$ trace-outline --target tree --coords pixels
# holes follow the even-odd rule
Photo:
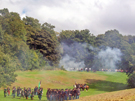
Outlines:
[[[133,75],[130,75],[127,81],[128,82],[128,86],[132,88],[135,88],[135,74],[131,74]]]
[[[30,49],[39,50],[47,60],[49,60],[51,65],[55,65],[54,64],[58,65],[60,57],[59,51],[57,47],[59,46],[58,40],[56,36],[55,31],[52,29],[56,27],[50,24],[46,23],[45,23],[41,25],[40,24],[38,20],[30,17],[27,17],[23,19],[24,22],[26,26],[25,27],[27,30],[27,44],[29,45]]]
[[[18,75],[14,74],[15,70],[14,65],[16,65],[16,64],[13,60],[9,55],[5,54],[4,53],[0,51],[0,87],[8,85],[10,85],[16,80],[16,76]]]

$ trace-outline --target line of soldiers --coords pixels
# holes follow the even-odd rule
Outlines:
[[[52,89],[48,88],[46,95],[46,96],[49,101],[62,101],[66,100],[79,99],[80,92],[80,88],[67,89],[63,90],[65,89]],[[12,95],[14,99],[17,92],[17,96],[20,97],[20,100],[22,96],[23,98],[26,97],[26,99],[30,98],[30,96],[32,101],[34,96],[34,95],[38,95],[39,100],[41,100],[43,91],[43,88],[38,89],[37,85],[34,89],[34,92],[32,88],[32,91],[31,88],[27,88],[27,90],[24,86],[24,89],[22,89],[19,87],[16,89],[15,85],[12,89]],[[6,97],[6,95],[10,95],[10,89],[8,86],[7,90],[5,87],[4,92],[4,97]]]
[[[43,93],[43,88],[40,88],[39,89],[37,87],[34,88],[34,92],[33,89],[31,90],[31,88],[27,88],[27,89],[24,87],[24,89],[22,89],[19,87],[16,89],[16,87],[15,86],[12,88],[12,95],[14,99],[17,92],[17,96],[20,97],[20,98],[23,97],[23,98],[26,97],[26,99],[30,98],[31,97],[31,100],[33,100],[34,95],[38,95],[39,100],[41,100],[42,97],[42,93]],[[10,88],[8,87],[7,89],[6,88],[4,88],[4,97],[6,97],[7,94],[9,96],[10,95]],[[35,90],[35,88],[37,89]],[[35,92],[35,91],[37,91]]]
[[[78,87],[77,89],[73,88],[72,90],[70,89],[64,89],[66,90],[62,89],[51,89],[49,87],[46,94],[47,100],[52,101],[62,101],[66,100],[79,99],[80,91],[80,90]]]

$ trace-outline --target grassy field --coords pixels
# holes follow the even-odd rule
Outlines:
[[[33,87],[38,86],[39,81],[41,80],[41,85],[44,89],[43,97],[42,100],[45,101],[46,99],[45,95],[47,87],[48,88],[73,88],[73,83],[74,85],[75,81],[78,83],[87,83],[90,87],[89,91],[83,91],[82,90],[80,98],[81,96],[82,98],[85,96],[94,95],[103,93],[116,91],[121,90],[123,90],[127,88],[127,82],[126,84],[127,77],[125,73],[121,73],[115,72],[117,73],[107,72],[98,72],[94,73],[90,72],[76,72],[58,71],[38,71],[34,70],[36,71],[24,71],[26,72],[19,71],[15,73],[18,75],[17,79],[15,83],[10,86],[19,86],[23,88],[24,87],[28,87],[35,88]],[[9,96],[5,98],[3,96],[3,92],[1,87],[0,94],[0,101],[15,101],[26,100],[22,98],[20,99],[18,98],[12,99],[12,96]],[[35,101],[39,100],[38,99],[38,97],[36,96],[34,97]]]

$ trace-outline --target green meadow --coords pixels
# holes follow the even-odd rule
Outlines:
[[[42,100],[45,101],[46,101],[46,89],[49,88],[65,89],[66,88],[73,88],[74,83],[76,82],[81,84],[82,83],[87,83],[88,86],[89,84],[90,89],[87,91],[81,91],[81,93],[80,97],[86,96],[99,94],[103,93],[110,92],[127,89],[127,76],[125,73],[115,72],[100,72],[100,71],[95,73],[91,72],[78,72],[60,71],[45,71],[43,70],[39,71],[36,70],[32,71],[17,71],[16,74],[18,75],[17,78],[16,82],[11,85],[10,88],[11,88],[14,86],[18,87],[19,85],[22,89],[24,87],[28,87],[35,88],[33,87],[38,86],[39,81],[41,81],[41,87],[44,87]],[[4,98],[3,88],[1,88],[0,93],[0,101],[20,101],[27,100],[22,98],[21,99],[18,97],[17,97],[13,99],[11,95]],[[37,101],[39,97],[35,96],[33,101]],[[31,98],[27,99],[30,100],[30,99]]]

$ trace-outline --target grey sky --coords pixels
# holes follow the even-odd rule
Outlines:
[[[95,35],[100,34],[104,34],[106,30],[117,29],[121,34],[126,35],[135,35],[135,0],[0,0],[0,9],[7,8],[9,9],[9,11],[17,12],[19,13],[21,17],[28,16],[36,18],[42,23],[47,22],[52,24],[56,26],[55,31],[61,32],[59,31],[63,30],[76,30],[89,29],[91,33]]]

